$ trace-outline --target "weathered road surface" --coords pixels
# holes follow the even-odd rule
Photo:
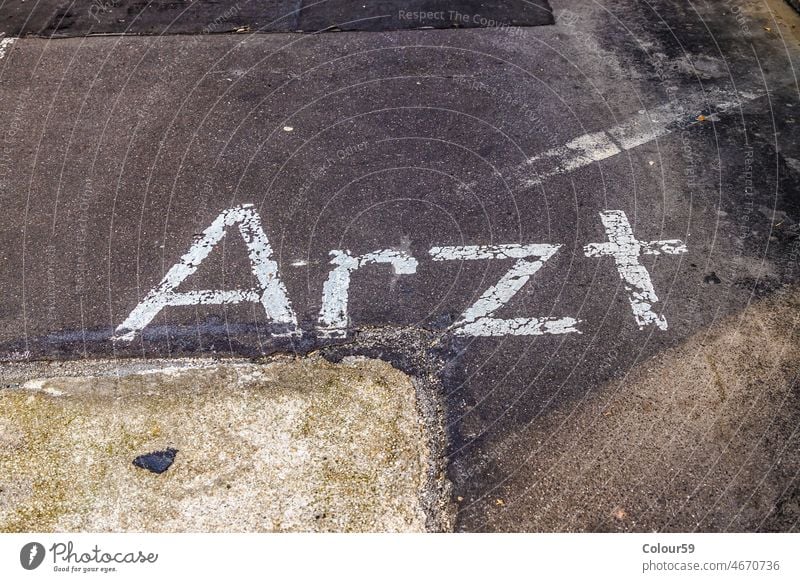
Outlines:
[[[800,221],[800,105],[796,75],[799,17],[780,2],[673,3],[620,0],[607,4],[552,0],[553,19],[529,16],[521,29],[494,25],[514,20],[468,4],[456,16],[395,18],[389,30],[303,34],[180,34],[273,29],[247,9],[129,23],[112,18],[123,1],[93,16],[78,5],[67,24],[46,14],[31,24],[3,4],[8,31],[0,51],[0,244],[0,356],[4,361],[252,356],[319,351],[332,360],[360,354],[388,360],[443,400],[448,443],[446,458],[458,530],[797,530],[800,517],[797,291]],[[81,36],[88,33],[157,32],[155,36]]]

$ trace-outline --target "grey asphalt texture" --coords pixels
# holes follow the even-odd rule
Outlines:
[[[780,3],[751,1],[692,4],[619,0],[604,5],[553,0],[554,25],[302,34],[169,34],[42,38],[47,23],[6,47],[0,63],[0,356],[3,360],[263,355],[320,350],[333,360],[356,352],[389,360],[403,370],[428,379],[446,398],[449,435],[448,471],[458,503],[457,530],[521,530],[535,528],[537,471],[524,472],[534,445],[520,436],[513,446],[498,446],[549,417],[570,410],[585,397],[719,321],[797,281],[800,222],[800,108],[796,75],[799,17]],[[132,343],[111,342],[114,330],[222,211],[245,202],[257,206],[304,334],[295,338],[276,338],[263,310],[256,304],[167,308]],[[427,253],[433,246],[542,243],[563,245],[497,317],[570,316],[583,320],[580,334],[486,338],[459,337],[447,331],[465,309],[510,268],[507,261],[433,262]],[[613,261],[584,256],[583,245],[606,240],[599,213],[606,209],[624,210],[640,240],[682,239],[688,253],[643,258],[670,329],[638,328]],[[597,162],[526,184],[526,160],[585,134],[611,128],[672,101],[686,104],[666,135]],[[386,265],[368,265],[353,275],[348,338],[324,340],[313,333],[332,249],[348,249],[358,255],[384,248],[404,249],[420,260],[416,275],[393,275]],[[254,285],[243,239],[229,234],[193,277],[185,289],[229,289]],[[598,531],[673,529],[721,530],[728,519],[698,524],[668,497],[660,510],[634,525],[610,518],[592,525]],[[798,529],[799,508],[771,521],[763,514],[730,526],[737,531]],[[798,507],[797,474],[774,502]],[[783,460],[800,467],[796,445]],[[689,484],[702,485],[702,471],[688,477]],[[786,411],[800,418],[796,398]],[[795,434],[783,434],[783,448]]]
[[[546,0],[461,0],[455,3],[444,0],[372,0],[363,2],[335,1],[281,0],[267,2],[252,0],[224,3],[211,0],[196,0],[189,2],[169,0],[71,0],[40,0],[30,5],[6,2],[0,15],[0,27],[7,35],[20,36],[65,37],[104,34],[207,34],[233,32],[265,32],[372,31],[432,28],[468,28],[490,26],[531,26],[553,24],[552,11]]]

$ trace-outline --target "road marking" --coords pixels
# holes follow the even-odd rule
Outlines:
[[[406,275],[416,273],[418,263],[416,259],[407,252],[388,249],[369,253],[355,258],[347,251],[333,250],[329,253],[332,257],[331,264],[336,266],[331,271],[323,287],[322,306],[319,317],[318,336],[325,338],[339,338],[346,337],[348,324],[348,305],[351,274],[358,269],[368,264],[391,264],[396,275]]]
[[[466,310],[452,328],[456,335],[469,336],[495,337],[507,335],[532,335],[580,333],[576,327],[579,321],[570,317],[557,318],[549,317],[543,318],[531,317],[525,318],[501,319],[491,316],[514,297],[536,272],[557,252],[561,245],[535,244],[523,245],[515,244],[503,245],[434,247],[428,251],[434,261],[461,260],[511,259],[518,259],[510,270],[493,286],[486,290],[476,302]],[[524,260],[530,257],[539,257],[536,261]]]
[[[275,334],[281,336],[296,335],[297,321],[284,285],[280,279],[277,264],[272,258],[272,249],[261,224],[261,219],[252,204],[246,204],[222,212],[204,232],[202,238],[195,242],[181,260],[172,267],[163,279],[139,304],[116,330],[113,340],[132,341],[135,335],[150,323],[164,307],[173,306],[235,304],[245,302],[261,303],[269,317],[277,323],[285,325],[289,331]],[[246,244],[253,273],[260,284],[260,288],[228,291],[214,290],[192,291],[176,293],[175,289],[188,277],[194,273],[226,233],[226,229],[237,224],[238,229]]]
[[[268,317],[284,329],[276,336],[295,336],[301,333],[284,284],[280,279],[277,262],[272,259],[272,249],[258,214],[251,203],[222,212],[183,256],[116,329],[112,341],[130,341],[151,322],[164,307],[173,306],[236,304],[246,302],[261,303]],[[496,260],[515,260],[513,266],[468,309],[450,329],[455,335],[480,337],[520,336],[580,333],[576,326],[582,322],[574,317],[525,317],[506,319],[494,317],[495,313],[508,303],[562,246],[548,244],[499,244],[464,246],[435,246],[428,252],[433,261]],[[666,319],[651,309],[658,300],[648,271],[639,261],[639,255],[681,254],[687,252],[686,244],[676,239],[643,242],[636,239],[625,213],[620,210],[607,210],[600,213],[609,242],[588,244],[584,248],[585,257],[613,257],[628,294],[635,319],[640,329],[653,325],[663,330],[667,329]],[[322,303],[316,330],[318,337],[328,339],[346,337],[349,324],[348,307],[352,272],[371,264],[390,264],[397,276],[417,273],[418,260],[405,250],[386,249],[356,256],[345,250],[330,250],[332,268],[323,286]],[[190,291],[178,293],[174,290],[195,271],[225,235],[227,229],[236,225],[245,241],[253,273],[261,286],[251,289]],[[307,261],[294,261],[293,266],[305,265]]]
[[[639,261],[640,254],[654,255],[686,253],[688,249],[682,241],[676,239],[645,242],[637,240],[625,213],[620,210],[606,210],[600,214],[609,242],[588,244],[584,248],[585,257],[599,257],[610,256],[614,258],[618,272],[625,286],[635,319],[640,329],[653,324],[662,330],[667,330],[668,326],[666,319],[652,310],[652,306],[658,301],[649,272]]]
[[[540,184],[550,177],[564,174],[614,156],[665,136],[679,128],[686,127],[700,123],[697,119],[698,113],[709,110],[711,97],[707,94],[698,96],[693,95],[679,100],[675,100],[649,110],[644,110],[632,116],[628,121],[603,131],[588,133],[573,139],[561,146],[556,147],[529,158],[517,169],[526,176],[522,183],[528,187]],[[716,113],[725,112],[762,96],[761,94],[742,91],[732,96],[723,92],[724,98],[714,106]],[[532,178],[527,177],[533,168],[536,175]],[[705,118],[712,119],[713,113]]]

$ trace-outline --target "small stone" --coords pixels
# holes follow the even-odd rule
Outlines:
[[[161,451],[156,451],[136,457],[133,461],[133,465],[147,470],[154,473],[159,474],[163,473],[173,464],[178,450],[171,448]]]

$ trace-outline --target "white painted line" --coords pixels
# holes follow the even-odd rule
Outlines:
[[[181,260],[173,266],[162,280],[140,303],[116,330],[113,340],[130,341],[155,318],[164,307],[173,306],[235,304],[245,302],[261,303],[269,317],[277,323],[286,325],[291,331],[275,335],[285,336],[297,334],[297,320],[283,283],[280,279],[277,264],[272,258],[272,249],[261,224],[261,219],[252,204],[245,204],[222,212],[204,232],[202,238],[195,242]],[[175,289],[188,277],[194,273],[226,233],[226,229],[237,224],[238,229],[245,242],[253,273],[260,284],[258,289],[224,291],[220,290],[207,290],[176,293]]]
[[[532,317],[528,318],[501,319],[497,318],[483,318],[470,323],[464,323],[463,326],[455,329],[456,335],[483,337],[500,337],[508,335],[522,336],[543,335],[558,335],[570,333],[581,333],[575,326],[581,322],[571,317],[555,318],[551,317],[539,318]]]
[[[458,260],[517,259],[511,269],[493,286],[486,290],[476,302],[466,310],[452,328],[456,335],[471,336],[494,337],[508,335],[534,335],[580,333],[576,326],[580,321],[570,317],[558,318],[528,318],[500,319],[492,316],[512,299],[549,258],[558,251],[561,245],[535,244],[524,245],[516,244],[500,245],[435,247],[428,252],[434,261]],[[531,257],[539,257],[536,261],[524,260]]]
[[[526,258],[533,256],[550,258],[560,247],[546,244],[501,244],[499,245],[434,247],[428,252],[434,261],[459,260],[519,259]]]
[[[620,210],[606,210],[600,214],[609,242],[588,244],[584,248],[585,257],[600,257],[609,256],[614,258],[618,272],[625,286],[630,304],[639,329],[643,329],[647,326],[654,325],[662,330],[667,330],[668,324],[663,315],[656,314],[651,307],[658,301],[649,272],[639,261],[639,255],[683,254],[687,252],[687,248],[683,242],[677,239],[645,242],[637,240],[625,213]]]
[[[547,151],[537,156],[532,157],[527,160],[527,165],[533,165],[546,160],[555,160],[556,168],[549,173],[539,176],[537,180],[547,176],[568,172],[595,162],[615,155],[623,151],[613,143],[607,132],[599,132],[584,135],[574,139],[562,146]]]
[[[574,170],[614,156],[667,135],[677,128],[690,126],[700,122],[695,119],[703,111],[707,111],[712,97],[707,95],[687,96],[649,110],[640,111],[625,122],[604,131],[589,133],[575,138],[564,145],[548,150],[541,154],[531,157],[517,169],[524,174],[523,184],[528,187],[540,184],[550,177],[568,173]],[[720,100],[713,105],[717,113],[740,107],[744,103],[759,98],[761,94],[746,92],[740,92],[736,95],[725,92]],[[705,118],[713,119],[713,112]],[[535,177],[529,177],[532,171]]]
[[[416,274],[418,263],[416,259],[405,251],[388,249],[373,252],[354,258],[348,251],[334,250],[330,252],[332,257],[331,264],[335,265],[323,286],[322,306],[319,316],[318,336],[324,338],[341,338],[347,336],[349,290],[352,273],[363,266],[370,264],[391,264],[396,275]]]

